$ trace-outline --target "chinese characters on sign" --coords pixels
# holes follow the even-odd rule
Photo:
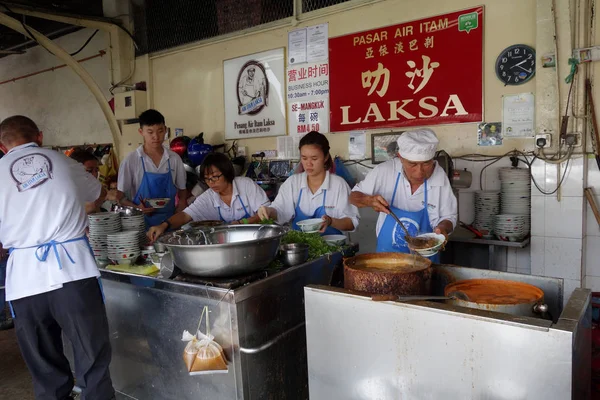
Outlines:
[[[330,97],[331,113],[330,127],[332,132],[360,129],[460,123],[481,121],[483,116],[483,6],[462,11],[350,35],[329,39],[331,77],[330,82],[331,93]]]
[[[321,132],[329,132],[329,65],[325,62],[288,67],[287,74],[288,127],[289,135],[295,135],[304,134],[314,130]]]

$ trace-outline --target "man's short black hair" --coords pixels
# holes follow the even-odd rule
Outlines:
[[[139,119],[140,128],[143,128],[145,126],[151,126],[156,125],[165,124],[165,118],[161,113],[153,109],[149,109],[140,114]]]
[[[16,115],[4,119],[0,125],[0,139],[4,145],[13,143],[19,139],[24,139],[33,142],[41,132],[33,120],[25,116],[20,115]]]
[[[71,159],[73,159],[79,163],[84,164],[85,162],[92,161],[99,161],[94,155],[87,151],[83,149],[76,149],[70,156]]]
[[[210,167],[217,168],[223,175],[226,181],[230,183],[234,180],[235,176],[235,172],[233,164],[229,157],[223,153],[209,153],[204,159],[201,165],[200,170],[200,174],[199,178],[203,183],[208,169],[209,171]]]

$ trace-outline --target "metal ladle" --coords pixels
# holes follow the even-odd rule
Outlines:
[[[428,247],[428,239],[418,238],[411,236],[407,229],[395,213],[388,207],[387,208],[390,214],[394,219],[402,228],[405,234],[405,239],[410,246],[416,249],[424,248]]]

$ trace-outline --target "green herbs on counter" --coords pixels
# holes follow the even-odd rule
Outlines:
[[[309,245],[309,260],[315,259],[327,254],[340,250],[341,248],[337,246],[332,246],[323,240],[319,233],[305,233],[298,231],[290,230],[282,239],[281,244],[302,243]]]

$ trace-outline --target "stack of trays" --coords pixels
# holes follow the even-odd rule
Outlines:
[[[475,220],[473,224],[473,227],[482,233],[485,238],[493,238],[492,234],[494,221],[494,216],[498,214],[500,210],[500,191],[477,191],[475,194]]]
[[[88,216],[89,224],[89,240],[94,256],[98,262],[104,263],[108,262],[108,248],[107,235],[122,231],[121,230],[121,220],[118,213],[106,212],[96,213]]]
[[[141,254],[139,242],[139,235],[138,231],[124,231],[107,235],[108,249],[108,258],[112,261],[118,264],[133,264]]]

